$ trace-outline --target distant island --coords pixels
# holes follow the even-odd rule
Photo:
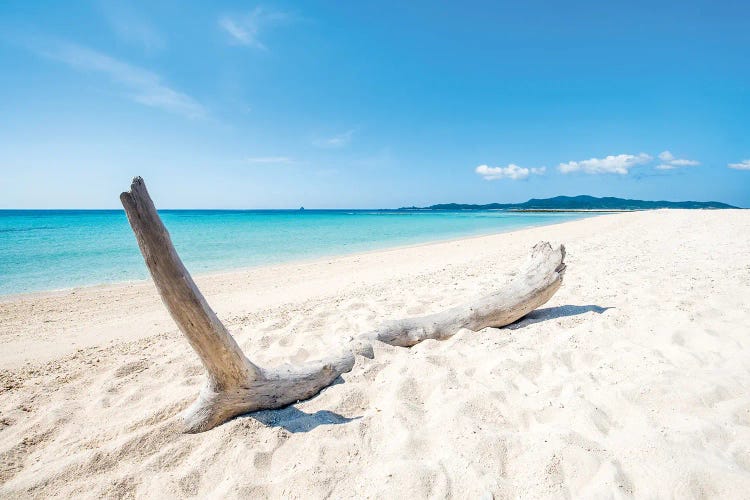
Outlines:
[[[725,203],[712,201],[707,202],[689,201],[672,202],[668,201],[651,201],[627,199],[612,197],[596,197],[584,195],[577,196],[560,196],[543,199],[531,199],[522,203],[463,204],[453,203],[431,205],[427,207],[402,207],[401,210],[504,210],[531,211],[604,211],[643,210],[669,208],[688,209],[719,209],[740,208]]]

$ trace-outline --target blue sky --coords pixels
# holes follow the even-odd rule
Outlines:
[[[160,208],[367,208],[454,202],[513,202],[535,197],[583,194],[671,200],[717,200],[750,207],[750,3],[744,1],[396,2],[198,2],[30,1],[5,0],[0,11],[0,208],[119,208],[118,194],[135,174],[144,176]]]

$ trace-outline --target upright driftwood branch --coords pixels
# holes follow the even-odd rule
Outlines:
[[[506,286],[496,293],[472,302],[430,315],[387,322],[372,332],[364,334],[365,338],[381,341],[392,345],[408,347],[428,339],[444,339],[450,337],[463,328],[475,331],[488,327],[501,327],[512,323],[547,302],[561,286],[566,266],[564,262],[565,250],[563,245],[554,248],[547,242],[541,242],[534,246],[530,257],[517,274]]]
[[[150,273],[167,309],[200,358],[208,374],[207,381],[197,400],[183,415],[187,432],[201,432],[212,428],[237,415],[261,409],[277,408],[312,397],[335,380],[340,374],[350,371],[354,363],[354,355],[348,347],[340,355],[299,366],[278,368],[271,370],[261,368],[250,362],[208,304],[180,259],[146,189],[143,179],[137,176],[133,181],[129,192],[122,193],[120,197]]]

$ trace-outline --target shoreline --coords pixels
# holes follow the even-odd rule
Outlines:
[[[519,264],[535,243],[572,231],[586,231],[590,221],[606,221],[624,215],[614,213],[612,217],[590,217],[503,232],[413,244],[342,255],[287,262],[220,272],[191,274],[216,314],[243,315],[264,306],[276,307],[289,301],[291,296],[310,298],[318,294],[336,295],[339,290],[362,282],[377,283],[386,275],[413,275],[434,267],[473,260],[483,252],[491,251],[496,245],[509,246],[509,262]],[[54,291],[35,292],[0,297],[0,314],[6,321],[0,322],[0,345],[14,338],[6,347],[5,367],[18,367],[29,362],[46,362],[62,354],[122,340],[123,322],[129,326],[127,336],[135,341],[161,332],[179,335],[177,328],[164,307],[153,283],[150,279],[88,286]],[[452,259],[425,264],[435,260],[435,255],[453,255]],[[79,322],[81,316],[101,319],[95,323]],[[16,332],[25,330],[27,334],[19,337]],[[42,316],[34,311],[51,311]]]
[[[606,214],[609,213],[622,213],[643,211],[648,209],[508,209],[509,212],[518,213],[584,213],[582,214],[591,213],[595,214],[600,213]]]
[[[599,213],[591,212],[591,216],[572,220],[556,221],[499,231],[439,239],[432,239],[414,243],[390,246],[376,247],[368,250],[322,255],[271,263],[265,263],[249,266],[244,266],[213,271],[199,272],[190,272],[194,279],[207,278],[229,274],[246,272],[265,267],[275,267],[300,263],[315,263],[341,257],[361,255],[365,255],[375,252],[403,249],[435,244],[448,243],[456,241],[506,234],[542,227],[564,224],[598,216],[616,214],[622,212],[609,212]],[[57,295],[80,291],[113,287],[113,288],[150,283],[152,278],[148,277],[122,281],[85,284],[74,286],[16,293],[0,294],[0,302],[43,297],[47,295]]]

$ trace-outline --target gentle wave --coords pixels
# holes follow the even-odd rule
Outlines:
[[[44,226],[40,227],[16,228],[0,228],[0,233],[21,232],[33,231],[61,229],[63,227]]]

